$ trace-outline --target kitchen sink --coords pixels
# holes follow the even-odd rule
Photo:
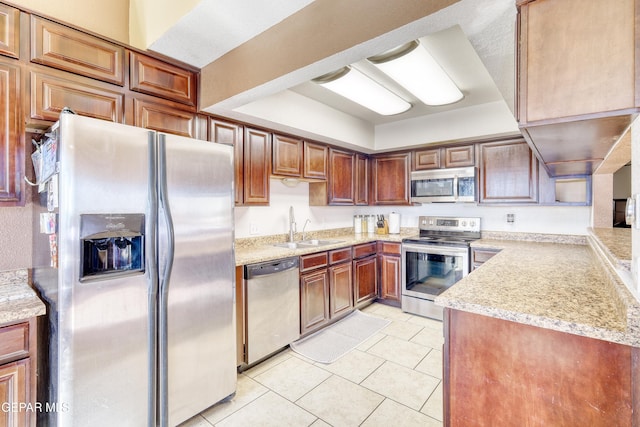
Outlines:
[[[273,246],[286,248],[293,249],[302,248],[309,248],[325,246],[340,243],[344,241],[338,240],[327,240],[311,239],[303,240],[295,242],[291,242],[279,243],[273,244]]]

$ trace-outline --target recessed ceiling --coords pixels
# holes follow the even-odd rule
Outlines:
[[[516,10],[514,0],[461,0],[424,18],[332,56],[213,105],[201,105],[202,110],[292,133],[332,143],[339,143],[342,137],[329,134],[325,140],[318,128],[306,130],[288,116],[282,121],[273,112],[276,106],[270,106],[269,100],[287,92],[316,102],[369,125],[373,129],[380,126],[403,123],[408,120],[414,120],[443,114],[478,110],[473,107],[501,103],[506,107],[498,107],[504,111],[514,110],[515,58],[515,28]],[[204,0],[149,48],[201,68],[249,40],[253,42],[260,39],[263,30],[276,28],[285,19],[313,3],[325,5],[337,4],[329,1],[291,0],[268,2],[249,0],[241,2],[233,0]],[[430,107],[421,103],[363,59],[382,52],[375,47],[385,50],[413,39],[420,39],[440,63],[464,94],[464,100],[446,106]],[[392,116],[380,116],[309,81],[313,78],[349,64],[375,76],[391,89],[414,105],[408,112]],[[465,129],[465,136],[487,137],[487,132],[517,132],[517,125],[511,112],[497,119],[503,124],[480,130],[485,119],[478,117],[479,130]],[[450,137],[440,129],[431,140],[457,138],[456,133]],[[470,127],[475,120],[465,120],[465,114],[459,113],[456,120],[464,120],[459,126]],[[286,46],[265,45],[263,49],[286,49]],[[454,128],[459,124],[448,121],[442,125]],[[430,129],[435,128],[433,119],[429,124]],[[389,2],[390,13],[395,6]]]
[[[375,79],[393,92],[412,104],[412,108],[403,113],[391,116],[384,116],[373,112],[332,92],[325,88],[310,81],[305,82],[290,89],[295,92],[317,101],[348,114],[362,119],[374,125],[382,124],[481,104],[503,100],[502,96],[491,77],[460,27],[456,25],[450,28],[419,38],[420,42],[432,55],[436,59],[462,92],[464,96],[462,100],[452,104],[440,106],[429,106],[422,103],[414,96],[383,73],[365,59],[359,61],[351,65]]]

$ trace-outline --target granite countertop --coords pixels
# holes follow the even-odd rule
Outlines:
[[[633,346],[640,346],[640,305],[614,271],[597,254],[590,245],[483,239],[473,242],[471,246],[499,250],[501,251],[445,292],[436,298],[436,303],[443,306],[545,328]]]
[[[370,234],[366,233],[356,234],[349,228],[345,228],[307,234],[306,239],[336,240],[336,243],[317,247],[292,249],[274,246],[273,243],[281,243],[286,241],[286,236],[268,236],[240,239],[236,239],[235,254],[236,266],[244,265],[296,256],[340,248],[369,242],[384,241],[400,243],[403,238],[419,234],[417,228],[401,228],[400,234]]]
[[[592,233],[590,236],[593,240],[593,243],[597,245],[614,267],[629,272],[631,271],[632,250],[631,235],[631,228],[593,228],[588,230]]]
[[[25,270],[5,271],[0,273],[0,325],[10,323],[26,320],[32,317],[43,315],[47,312],[45,305],[38,297],[36,293],[28,284],[28,274],[26,268]]]

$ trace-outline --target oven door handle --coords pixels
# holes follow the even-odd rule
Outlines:
[[[417,244],[403,243],[401,247],[403,256],[407,252],[414,252],[431,254],[440,255],[456,255],[461,256],[468,255],[469,251],[469,247],[446,247],[437,245],[423,244]]]

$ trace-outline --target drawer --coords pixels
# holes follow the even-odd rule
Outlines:
[[[350,261],[352,258],[352,247],[343,248],[329,251],[329,264],[333,264],[345,261]]]
[[[357,259],[365,257],[376,253],[377,249],[376,246],[376,242],[372,242],[353,246],[353,259]]]
[[[472,262],[475,264],[481,264],[485,262],[495,255],[495,254],[499,252],[499,250],[480,249],[473,249],[472,252]]]
[[[29,356],[29,323],[25,322],[0,328],[0,363],[4,363],[13,360],[15,360]]]
[[[401,244],[399,243],[387,242],[379,241],[377,244],[377,249],[378,253],[392,254],[397,255],[401,255]]]
[[[305,255],[300,256],[300,272],[310,271],[317,268],[326,267],[328,264],[328,252],[319,252],[321,253],[316,253]]]

